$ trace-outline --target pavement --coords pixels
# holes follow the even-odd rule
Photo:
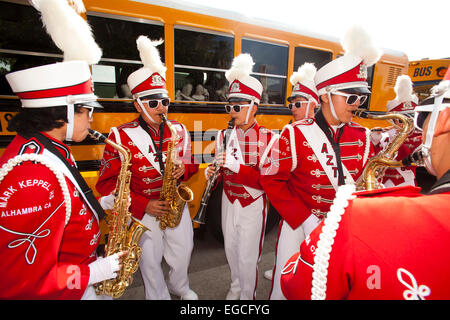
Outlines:
[[[194,246],[189,269],[189,274],[190,288],[198,294],[200,300],[224,300],[228,291],[231,280],[230,277],[230,270],[226,258],[223,243],[211,236],[207,231],[196,229],[194,232]],[[258,278],[256,296],[256,300],[267,300],[271,287],[271,282],[263,277],[264,271],[273,268],[276,239],[278,230],[278,226],[274,226],[270,231],[266,232],[261,259],[258,265]],[[138,270],[135,275],[132,283],[119,300],[141,300],[145,299],[144,287],[141,274]],[[163,268],[166,278],[168,273],[168,265],[163,261]],[[173,300],[180,299],[176,296],[172,296]]]

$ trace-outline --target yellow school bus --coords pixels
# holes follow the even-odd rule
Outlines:
[[[419,101],[422,101],[430,95],[430,89],[441,81],[445,75],[450,64],[450,58],[443,59],[433,59],[431,60],[427,59],[409,62],[409,69],[408,73],[413,83],[414,92],[418,95]]]
[[[164,39],[164,44],[159,47],[161,57],[167,68],[166,77],[171,102],[168,118],[180,121],[190,131],[194,156],[200,164],[200,171],[187,182],[193,190],[196,198],[189,205],[191,216],[195,216],[205,184],[204,170],[211,160],[216,131],[226,127],[228,116],[224,110],[226,87],[225,71],[230,68],[233,57],[242,52],[251,53],[255,63],[253,75],[259,79],[264,87],[263,96],[257,117],[258,123],[270,129],[279,131],[292,120],[290,112],[286,107],[286,98],[292,93],[289,78],[293,71],[305,62],[313,62],[318,69],[333,59],[344,53],[338,39],[269,21],[252,19],[236,12],[200,7],[188,3],[184,4],[153,0],[84,0],[87,13],[83,16],[90,23],[96,41],[103,50],[102,60],[92,67],[94,90],[105,109],[94,114],[93,128],[107,136],[111,127],[133,120],[137,116],[126,81],[129,74],[142,66],[135,41],[139,35],[146,35],[152,39]],[[63,60],[62,54],[44,31],[37,11],[24,0],[1,0],[0,7],[2,40],[0,47],[0,126],[0,155],[16,133],[7,131],[7,122],[20,107],[20,102],[12,92],[5,79],[5,73]],[[407,73],[408,59],[404,53],[387,50],[377,64],[369,69],[369,81],[373,92],[365,106],[371,110],[383,111],[387,101],[396,97],[393,89],[397,76]],[[70,147],[83,175],[94,191],[104,145],[88,138],[83,143],[71,143]],[[210,224],[214,224],[213,219],[220,211],[220,197],[213,195],[207,213]],[[367,120],[356,120],[369,127],[381,125]],[[268,230],[271,224],[268,220]]]

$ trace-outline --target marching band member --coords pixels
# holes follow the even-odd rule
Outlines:
[[[397,78],[394,90],[396,93],[396,98],[388,102],[387,107],[387,112],[413,113],[415,107],[417,106],[418,100],[417,96],[413,92],[413,87],[410,77],[406,75],[402,75]],[[417,185],[416,181],[415,166],[407,166],[409,167],[393,168],[387,168],[384,174],[382,183],[386,187],[400,186],[407,185]],[[414,129],[399,149],[395,159],[399,161],[414,151],[422,142],[420,132]],[[391,127],[390,128],[384,129],[383,132],[371,132],[371,138],[376,137],[373,141],[376,151],[381,151],[398,133],[398,129]]]
[[[140,243],[142,250],[140,268],[144,283],[146,299],[153,300],[171,299],[170,293],[187,300],[197,300],[198,296],[189,286],[188,271],[193,245],[193,230],[188,207],[184,207],[180,224],[174,228],[161,229],[157,217],[167,213],[170,209],[169,203],[159,199],[163,181],[163,173],[171,133],[167,125],[161,119],[162,114],[166,115],[170,103],[165,78],[166,67],[162,64],[157,47],[163,41],[150,41],[146,36],[140,36],[137,40],[137,46],[144,66],[128,76],[127,82],[134,98],[134,105],[140,116],[131,122],[112,128],[108,138],[127,147],[131,153],[131,174],[130,192],[131,198],[130,213],[149,229],[142,237]],[[173,173],[173,177],[187,181],[198,169],[198,164],[194,164],[191,149],[190,136],[185,126],[173,120],[169,120],[176,130],[180,139],[176,146],[181,164],[177,166]],[[119,153],[106,144],[99,173],[99,179],[96,185],[97,190],[104,195],[110,194],[114,189],[121,165]],[[166,284],[161,264],[164,257],[170,268],[168,283]]]
[[[436,176],[438,180],[427,195],[419,194],[420,189],[409,185],[406,186],[353,194],[353,189],[347,190],[348,186],[343,186],[338,192],[332,208],[324,222],[301,244],[300,249],[287,263],[281,282],[283,293],[290,299],[362,299],[373,300],[380,299],[397,300],[404,299],[408,300],[449,299],[450,275],[448,271],[450,264],[450,257],[447,253],[450,249],[450,217],[448,213],[448,206],[450,202],[450,150],[448,146],[450,142],[450,81],[443,81],[433,95],[415,108],[415,125],[422,132],[424,159],[425,166],[428,172]]]
[[[308,118],[314,118],[314,111],[319,103],[319,99],[314,80],[314,77],[317,71],[313,63],[305,63],[297,69],[299,70],[291,74],[290,81],[293,86],[292,92],[290,96],[287,100],[289,101],[288,107],[291,111],[295,121],[297,121]],[[276,247],[275,252],[281,257],[289,257],[294,253],[297,248],[293,246],[292,248],[284,246],[279,248]],[[273,269],[264,271],[264,277],[269,280],[273,281],[273,273],[276,263],[276,261]],[[282,225],[283,221],[280,221],[280,226]]]
[[[295,121],[297,121],[308,118],[314,118],[314,112],[319,103],[318,96],[314,81],[314,77],[317,70],[313,63],[305,63],[299,67],[297,72],[293,72],[290,78],[290,81],[293,86],[292,92],[289,98],[287,99],[289,103],[288,106],[292,113]]]
[[[239,299],[244,300],[254,299],[256,290],[258,273],[257,264],[261,256],[267,215],[267,203],[265,195],[259,182],[260,166],[270,147],[276,139],[276,135],[271,131],[259,125],[256,121],[255,116],[263,89],[262,85],[256,78],[249,76],[254,65],[252,57],[248,54],[241,54],[234,58],[231,69],[226,72],[226,77],[229,82],[228,99],[229,104],[225,106],[226,110],[235,121],[235,126],[228,139],[225,152],[218,152],[216,156],[218,166],[222,168],[221,175],[223,182],[222,207],[222,228],[224,239],[226,257],[231,271],[231,284],[226,299],[233,300]],[[216,141],[216,151],[223,143],[225,130],[221,130]],[[208,178],[213,173],[209,166],[206,174]]]
[[[276,146],[272,149],[269,157],[263,166],[260,181],[272,204],[282,217],[277,243],[276,257],[270,299],[284,299],[279,283],[282,268],[292,253],[298,250],[298,246],[326,215],[334,198],[338,186],[354,182],[362,172],[369,157],[373,155],[373,147],[370,142],[368,130],[351,121],[355,109],[366,100],[370,92],[366,81],[367,67],[375,63],[380,55],[379,50],[373,46],[369,37],[362,28],[354,27],[347,34],[342,44],[346,52],[345,55],[330,62],[317,71],[315,78],[316,88],[321,101],[321,106],[314,119],[308,118],[285,126]]]
[[[94,41],[88,25],[65,0],[44,0],[33,2],[41,12],[43,21],[53,40],[64,53],[64,62],[41,66],[15,72],[5,75],[11,87],[20,100],[23,108],[9,123],[8,129],[18,133],[0,159],[0,205],[2,209],[0,219],[0,253],[2,260],[0,267],[2,278],[0,285],[0,299],[97,299],[93,284],[116,276],[115,272],[120,268],[118,259],[123,253],[97,259],[96,254],[100,233],[99,221],[105,213],[79,172],[69,148],[63,140],[81,142],[87,136],[94,108],[100,107],[93,92],[91,75],[88,64],[98,63],[101,56],[101,50]],[[68,31],[77,33],[69,39],[65,38]]]

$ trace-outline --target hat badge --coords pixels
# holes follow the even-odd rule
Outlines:
[[[367,79],[368,74],[367,67],[364,63],[361,63],[360,66],[359,73],[357,75],[358,78],[361,79]]]
[[[164,83],[160,75],[157,74],[152,76],[152,81],[151,85],[154,86],[163,86],[164,84]]]
[[[299,91],[300,89],[300,84],[298,83],[294,86],[293,91]]]
[[[233,83],[230,89],[231,94],[232,93],[237,92],[241,92],[241,90],[238,82],[234,82],[236,83]]]

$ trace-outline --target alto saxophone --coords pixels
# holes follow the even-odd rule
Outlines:
[[[379,189],[383,187],[379,181],[377,181],[383,177],[385,169],[392,166],[392,168],[405,166],[404,162],[400,161],[394,160],[397,151],[407,138],[413,129],[413,122],[411,118],[404,114],[393,112],[389,113],[379,112],[370,112],[363,110],[356,110],[354,113],[355,116],[366,119],[385,120],[398,119],[402,124],[401,129],[397,136],[379,153],[370,159],[367,163],[362,174],[355,183],[357,191]]]
[[[150,230],[133,217],[129,211],[130,202],[131,158],[129,150],[123,146],[115,143],[98,132],[94,130],[89,129],[90,135],[95,139],[110,145],[122,155],[121,169],[116,184],[114,206],[111,219],[108,221],[109,233],[107,243],[105,249],[105,256],[109,256],[121,251],[128,251],[127,255],[122,260],[122,267],[117,273],[117,278],[106,280],[95,285],[95,290],[98,295],[104,294],[118,299],[124,292],[128,286],[132,283],[133,275],[138,270],[142,250],[139,246],[139,242],[144,232]]]
[[[160,223],[159,225],[161,230],[165,230],[167,227],[172,228],[178,226],[181,220],[184,207],[186,203],[192,201],[194,197],[193,191],[190,188],[183,184],[178,184],[177,179],[173,177],[173,172],[177,165],[181,164],[181,162],[178,158],[178,152],[176,148],[179,138],[172,124],[167,120],[165,115],[163,113],[161,117],[163,121],[168,127],[171,132],[171,138],[168,145],[167,154],[163,176],[163,183],[160,195],[160,200],[164,200],[169,202],[170,208],[169,212],[156,218]]]

